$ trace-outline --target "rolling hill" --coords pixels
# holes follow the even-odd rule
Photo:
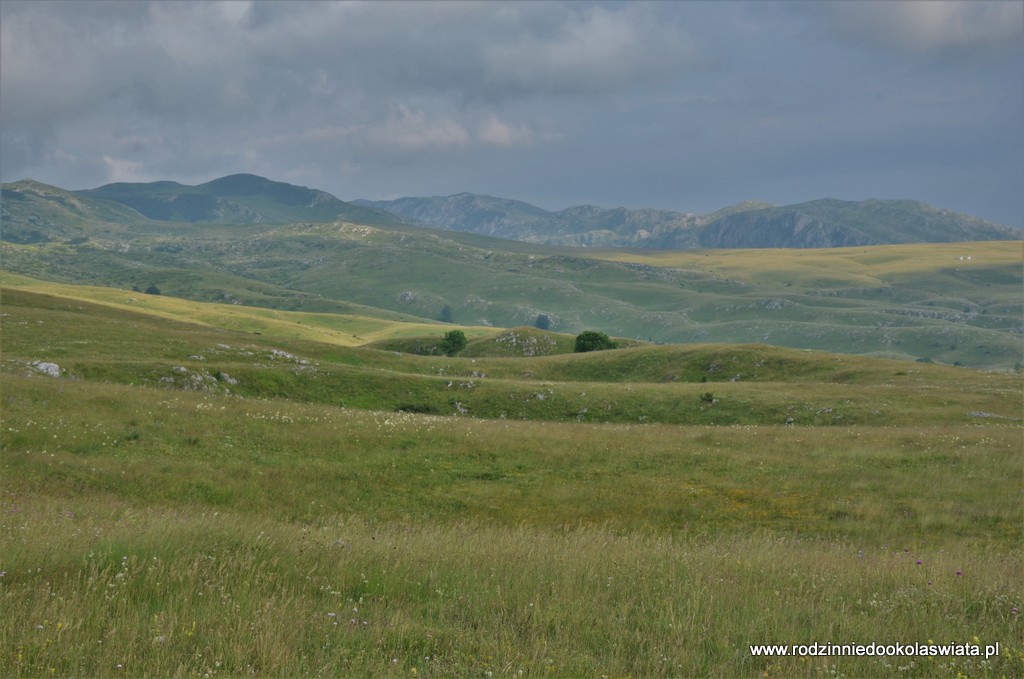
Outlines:
[[[394,225],[402,222],[395,215],[375,208],[355,205],[338,199],[326,192],[274,181],[250,174],[235,174],[195,186],[189,186],[169,181],[146,183],[116,183],[74,193],[81,196],[101,199],[125,205],[154,220],[179,222],[233,224],[269,224],[299,221],[325,221],[342,220],[375,225]]]
[[[94,236],[99,234],[112,235],[122,233],[131,228],[136,229],[149,220],[136,210],[119,203],[77,195],[73,192],[31,180],[24,180],[19,182],[4,184],[0,193],[0,237],[3,241],[24,244],[49,242],[58,239],[68,240],[82,237],[87,233]]]
[[[351,314],[354,308],[371,307],[423,321],[448,315],[462,326],[529,327],[545,315],[552,331],[571,334],[596,328],[612,335],[662,343],[755,343],[1009,370],[1021,361],[1022,313],[1021,241],[894,245],[815,249],[692,250],[688,251],[558,248],[460,232],[410,226],[301,221],[285,224],[156,221],[118,202],[21,181],[3,188],[3,268],[11,272],[49,281],[142,290],[154,288],[167,296],[232,305],[318,313]],[[236,188],[225,182],[217,191],[223,195],[252,190],[245,177]],[[720,218],[740,218],[765,208],[720,214]]]
[[[68,286],[21,279],[8,281],[2,289],[4,353],[0,371],[6,376],[58,376],[82,381],[337,405],[366,409],[523,420],[685,424],[968,424],[984,417],[1019,423],[1021,413],[1009,396],[1019,385],[1014,377],[909,362],[800,351],[762,345],[639,346],[582,354],[571,353],[571,337],[527,328],[509,329],[467,328],[473,340],[460,357],[396,353],[389,343],[413,332],[438,338],[450,326],[357,315],[333,319],[298,313],[266,314],[263,309],[226,309],[221,305],[162,300],[155,304],[133,300],[130,291]],[[529,350],[538,343],[555,349],[550,353]],[[950,401],[946,392],[955,385],[959,398]],[[365,335],[361,340],[343,327]]]

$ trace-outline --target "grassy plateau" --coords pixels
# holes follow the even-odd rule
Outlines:
[[[1024,673],[1024,494],[1024,418],[1019,374],[752,344],[705,343],[655,346],[634,341],[612,351],[572,354],[572,337],[534,329],[442,325],[354,305],[338,314],[209,304],[114,289],[55,284],[4,273],[0,321],[0,677],[1023,677]],[[954,645],[953,654],[757,656],[751,644]],[[435,355],[436,341],[453,326],[465,330],[471,344],[457,357]]]

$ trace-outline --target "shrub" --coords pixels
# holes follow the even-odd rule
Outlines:
[[[615,342],[610,339],[607,334],[596,331],[585,331],[576,336],[575,342],[575,352],[579,353],[583,352],[596,351],[616,348]]]
[[[468,341],[463,331],[459,330],[447,331],[443,337],[440,344],[441,349],[447,356],[453,356],[463,350],[467,346]]]

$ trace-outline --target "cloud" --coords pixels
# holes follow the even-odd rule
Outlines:
[[[509,146],[528,145],[533,143],[536,137],[533,131],[524,125],[512,125],[508,124],[493,116],[486,119],[478,128],[477,137],[482,142],[496,146]]]
[[[988,195],[1006,194],[1002,213],[1021,213],[1024,99],[1021,83],[1024,42],[1020,3],[966,2],[483,2],[164,2],[0,0],[0,176],[5,181],[29,177],[73,188],[147,177],[193,183],[236,172],[251,172],[322,188],[345,198],[476,191],[565,206],[573,201],[698,210],[753,196],[782,203],[779,187],[803,185],[808,176],[831,181],[831,195],[845,196],[843,167],[916,168],[920,185],[955,186],[949,178],[984,172],[996,179]],[[965,201],[979,189],[960,181]],[[893,195],[914,194],[894,183]]]
[[[0,78],[4,149],[3,177],[35,170],[66,140],[68,127],[93,128],[93,137],[117,138],[113,126],[133,128],[150,137],[162,132],[175,138],[180,149],[195,149],[220,133],[225,141],[248,133],[254,137],[290,135],[283,129],[320,130],[308,136],[334,136],[340,143],[417,151],[481,144],[507,148],[533,139],[529,118],[504,109],[541,96],[603,97],[651,86],[672,77],[692,54],[691,41],[674,22],[659,20],[657,5],[596,6],[587,3],[353,2],[226,3],[20,2],[2,2]],[[111,149],[95,148],[91,159],[100,167]],[[142,152],[129,159],[144,163]]]
[[[459,123],[449,118],[429,116],[421,110],[414,110],[401,106],[395,112],[391,119],[382,124],[369,129],[365,139],[374,145],[415,151],[427,148],[439,148],[463,146],[470,143],[472,138],[469,132]]]
[[[101,159],[108,170],[109,181],[114,182],[143,182],[152,181],[152,178],[143,171],[143,163],[135,161],[113,158],[105,154]]]
[[[671,78],[680,68],[695,67],[700,63],[700,55],[693,40],[677,23],[660,17],[651,5],[631,4],[610,9],[600,6],[586,7],[583,11],[566,13],[562,21],[542,32],[515,32],[486,46],[482,55],[486,68],[485,78],[494,88],[522,92],[569,94],[609,94]]]
[[[989,58],[997,58],[1020,52],[1024,44],[1024,4],[1016,2],[971,0],[909,2],[871,2],[855,1],[798,3],[796,7],[822,21],[829,31],[849,43],[870,49],[879,48],[905,54],[922,56],[947,55],[968,55]]]

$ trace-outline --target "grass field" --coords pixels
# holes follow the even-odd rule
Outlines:
[[[273,314],[276,330],[216,327],[220,308],[196,309],[165,298],[162,309],[133,307],[80,290],[77,297],[7,287],[2,294],[0,428],[0,675],[6,676],[757,677],[1024,677],[1022,481],[1022,393],[1018,375],[749,345],[644,346],[584,355],[558,353],[558,335],[550,356],[509,356],[509,330],[476,329],[466,357],[420,356],[352,344],[344,333],[319,340],[294,327],[316,326],[316,315]],[[999,656],[833,657],[755,657],[750,644],[873,643],[1000,645]],[[394,319],[369,323],[381,337],[402,338]],[[514,336],[543,344],[548,335],[522,329]],[[40,362],[58,364],[56,378]]]

